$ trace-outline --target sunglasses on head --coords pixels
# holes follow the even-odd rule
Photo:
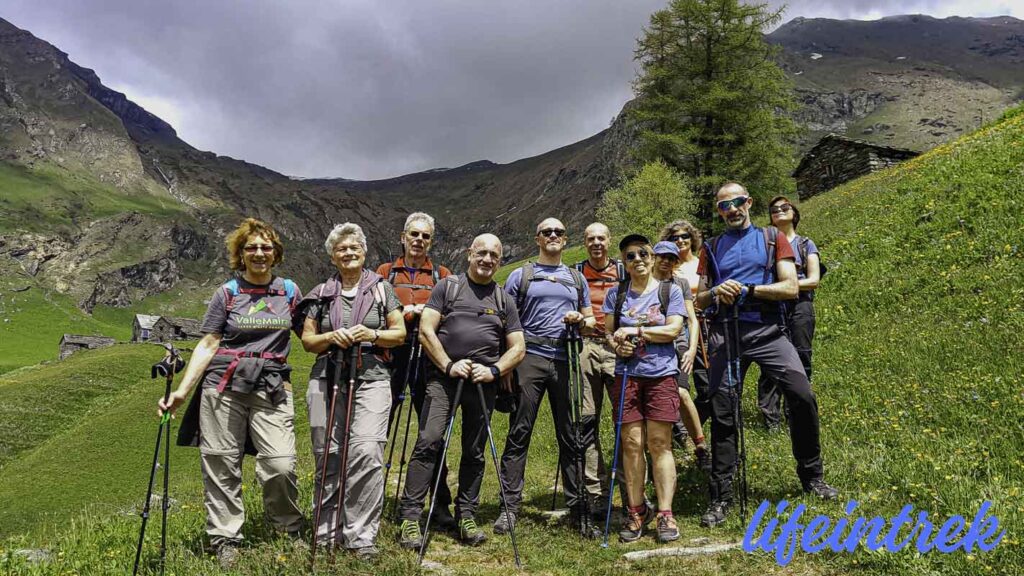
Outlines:
[[[667,237],[667,240],[674,242],[680,240],[688,240],[691,238],[691,234],[688,232],[681,232],[683,233],[674,234]]]
[[[422,238],[424,240],[431,240],[431,234],[429,233],[416,231],[416,230],[406,232],[408,236],[414,239]]]
[[[641,250],[626,252],[625,255],[625,259],[631,262],[638,259],[646,260],[651,254],[645,249],[639,249]]]
[[[770,208],[770,214],[779,214],[783,213],[788,212],[793,208],[791,204],[783,204]]]
[[[723,212],[727,211],[731,208],[739,209],[741,207],[750,199],[749,196],[739,196],[729,200],[718,201],[717,205],[718,209]]]
[[[545,237],[554,236],[560,238],[564,236],[566,232],[564,229],[551,228],[547,228],[539,231],[539,235]]]
[[[254,254],[258,251],[262,250],[263,253],[273,253],[274,249],[273,245],[247,245],[243,248],[246,253],[250,254]]]

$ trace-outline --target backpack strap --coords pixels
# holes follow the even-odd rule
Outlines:
[[[766,250],[766,259],[764,267],[763,284],[770,284],[775,276],[775,262],[778,236],[779,230],[773,226],[769,226],[762,229],[763,233]]]
[[[628,277],[619,282],[614,303],[613,320],[613,329],[617,331],[620,326],[620,321],[625,298],[630,286],[630,278]]]
[[[432,285],[435,286],[439,283],[440,279],[440,273],[439,266],[434,265],[431,269],[432,281]]]
[[[585,272],[584,271],[584,267],[587,261],[583,260],[584,261],[577,262],[574,266],[575,269],[581,273]]]
[[[295,299],[297,288],[296,284],[290,279],[284,279],[283,282],[290,312],[294,313],[297,303]]]
[[[496,286],[494,295],[497,307],[497,312],[501,321],[503,329],[507,328],[508,318],[508,295],[500,286]],[[504,348],[504,340],[502,340],[501,348]]]
[[[624,263],[620,260],[612,258],[611,260],[615,265],[616,267],[617,281],[621,282],[625,280],[627,276]]]
[[[584,285],[586,284],[586,280],[581,271],[574,267],[570,267],[569,270],[573,278],[573,279],[577,293],[577,311],[580,311],[584,306],[583,296],[584,290]]]
[[[462,275],[456,276],[449,276],[445,278],[444,295],[441,314],[443,321],[446,316],[451,313],[453,307],[458,298],[462,288]]]
[[[393,285],[394,285],[397,274],[397,261],[388,264],[388,268],[387,281]]]
[[[672,285],[675,283],[673,279],[669,279],[661,282],[659,286],[659,306],[662,316],[667,320],[667,312],[669,304]]]
[[[522,268],[516,300],[517,309],[521,314],[524,307],[529,286],[533,279],[534,275],[534,265],[528,261]]]
[[[232,309],[234,301],[239,292],[239,284],[237,279],[233,278],[223,284],[222,288],[225,290],[225,308],[229,313]]]

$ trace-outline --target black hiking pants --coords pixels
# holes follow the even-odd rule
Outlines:
[[[554,419],[555,431],[559,452],[559,465],[563,481],[565,500],[570,510],[574,509],[581,492],[577,476],[577,453],[594,440],[583,437],[579,447],[574,440],[569,393],[568,361],[549,359],[529,352],[517,369],[519,384],[519,401],[517,410],[510,415],[509,430],[501,460],[501,480],[505,491],[509,512],[518,513],[521,505],[527,456],[538,411],[545,393],[549,392],[549,403]]]
[[[479,395],[483,394],[489,416],[493,410],[497,387],[497,382],[481,384],[465,383],[458,408],[453,405],[457,383],[456,379],[446,377],[432,366],[425,385],[425,397],[418,427],[418,434],[409,465],[407,479],[399,507],[399,515],[402,520],[419,520],[424,506],[424,501],[435,479],[434,473],[442,452],[447,423],[456,407],[461,413],[461,456],[458,474],[458,489],[455,501],[455,516],[459,519],[474,516],[479,504],[479,493],[485,469],[485,458],[488,442],[484,416],[482,412]],[[452,442],[456,438],[455,427],[452,434]]]
[[[812,344],[815,327],[815,316],[813,302],[810,298],[805,297],[797,301],[787,304],[786,322],[787,326],[787,335],[795,347],[809,382],[812,378]],[[780,407],[782,398],[777,385],[773,379],[762,373],[758,381],[758,406],[762,414],[766,426],[772,427],[781,423],[781,412]],[[789,421],[789,408],[787,404],[785,411]]]
[[[802,484],[824,477],[819,439],[820,431],[817,402],[793,344],[786,338],[780,326],[749,323],[740,321],[739,327],[741,375],[745,373],[751,362],[757,362],[762,372],[774,378],[792,412],[790,430],[792,451],[797,463],[796,472]],[[732,482],[738,463],[737,445],[738,431],[735,415],[737,382],[729,386],[727,366],[726,328],[730,333],[731,352],[736,355],[736,344],[731,340],[732,321],[727,324],[715,322],[711,327],[710,343],[712,423],[711,433],[712,469],[710,482],[711,500],[732,501]]]
[[[401,395],[406,384],[406,373],[411,369],[410,360],[411,342],[392,349],[392,361],[391,380],[392,402],[388,422],[388,437],[390,438],[392,425],[401,425],[393,421],[399,405],[404,401]],[[426,376],[425,371],[434,369],[432,363],[426,358],[426,354],[421,350],[417,368],[410,377],[405,395],[411,394],[411,402],[418,419],[422,418],[422,413],[425,397],[425,386]],[[448,509],[452,502],[451,492],[447,484],[448,476],[448,469],[446,464],[440,471],[442,478],[439,490],[437,505],[439,509]],[[395,437],[395,442],[404,443],[405,428],[403,425]],[[432,482],[429,489],[433,489]]]

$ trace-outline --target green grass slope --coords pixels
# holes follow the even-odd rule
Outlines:
[[[905,552],[799,555],[783,569],[767,554],[736,551],[709,556],[660,559],[633,565],[620,557],[626,551],[658,547],[652,539],[605,549],[545,520],[556,457],[549,411],[542,408],[531,449],[519,536],[527,572],[540,574],[705,573],[754,574],[1015,574],[1024,571],[1021,492],[1024,407],[1021,346],[1024,258],[1018,216],[1024,197],[1024,112],[1019,110],[1002,121],[891,170],[867,176],[802,205],[802,232],[816,239],[831,270],[819,291],[815,381],[822,418],[822,442],[828,478],[843,491],[840,502],[820,503],[800,494],[787,438],[750,427],[747,435],[752,501],[787,499],[808,505],[808,513],[841,518],[846,500],[858,500],[860,516],[894,516],[908,502],[939,521],[956,514],[972,516],[984,499],[1008,532],[995,551],[973,555]],[[124,573],[130,569],[139,518],[123,513],[141,500],[156,423],[152,406],[162,386],[145,378],[151,355],[133,347],[121,347],[77,357],[66,364],[70,372],[82,372],[95,360],[123,383],[76,407],[60,429],[24,444],[0,471],[0,530],[7,539],[0,546],[0,572],[19,574]],[[175,448],[173,495],[179,502],[170,519],[169,573],[213,573],[215,564],[202,553],[203,514],[196,452]],[[263,527],[258,492],[250,469],[246,471],[247,538],[238,574],[306,574],[305,558]],[[706,489],[685,454],[679,452],[680,476],[674,506],[685,543],[705,535],[714,542],[739,541],[745,527],[735,512],[720,529],[703,530],[696,521],[706,502]],[[512,567],[508,538],[492,537],[482,548],[462,548],[448,535],[437,535],[427,557],[457,574],[494,572]],[[41,404],[83,383],[49,366],[22,370],[0,382],[0,407],[12,402],[12,378]],[[414,571],[414,555],[396,548],[394,524],[386,520],[378,540],[384,554],[377,567],[362,567],[343,555],[322,573],[402,574]],[[301,383],[309,367],[308,355],[294,352],[301,502],[308,507],[312,473]],[[498,510],[493,467],[488,463],[479,517],[487,531]],[[54,556],[49,562],[32,566],[11,551],[23,547],[47,547]],[[3,415],[12,421],[2,437],[30,427],[30,411]],[[758,421],[750,384],[744,410],[748,422]],[[497,414],[494,429],[501,450],[508,419]],[[157,530],[150,530],[148,555],[155,556]],[[610,417],[605,413],[605,449],[611,446]]]
[[[90,220],[132,211],[168,216],[181,215],[181,204],[168,195],[160,197],[146,190],[124,191],[98,181],[88,176],[45,164],[32,169],[4,162],[0,162],[0,221],[0,232],[15,230],[48,232],[73,229]]]

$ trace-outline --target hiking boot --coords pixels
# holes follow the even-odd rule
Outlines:
[[[487,537],[485,533],[479,528],[474,518],[470,517],[460,519],[458,523],[459,533],[459,540],[464,544],[471,546],[476,546],[481,544],[486,541]]]
[[[680,534],[673,516],[669,515],[658,514],[657,519],[657,541],[660,543],[668,543],[679,539]]]
[[[695,448],[695,457],[698,468],[706,475],[710,477],[712,465],[712,459],[711,452],[705,444],[701,444]]]
[[[422,533],[418,521],[412,520],[403,520],[399,528],[399,543],[402,548],[412,550],[418,550],[422,544]]]
[[[652,507],[646,506],[643,510],[639,511],[629,510],[624,523],[623,528],[619,533],[619,538],[620,542],[627,543],[633,542],[637,540],[642,536],[644,527],[653,519],[654,513]]]
[[[447,507],[435,509],[431,522],[431,526],[443,531],[454,532],[459,529],[459,522],[456,520]]]
[[[831,500],[837,498],[839,494],[839,491],[826,483],[821,479],[817,479],[807,482],[803,487],[804,492],[816,495],[817,496],[824,500]]]
[[[223,543],[217,547],[216,553],[216,557],[219,565],[222,570],[231,570],[237,563],[240,553],[240,552],[236,544],[230,543]]]
[[[379,555],[379,551],[375,546],[371,545],[371,546],[362,547],[354,549],[353,552],[356,558],[357,559],[364,562],[375,562]]]
[[[715,500],[710,503],[706,511],[702,516],[700,522],[701,526],[710,528],[715,527],[721,524],[725,521],[726,514],[730,505],[728,501]]]
[[[514,513],[503,509],[499,516],[494,523],[493,528],[494,533],[501,535],[508,533],[511,528],[513,528],[516,521],[516,514]]]

